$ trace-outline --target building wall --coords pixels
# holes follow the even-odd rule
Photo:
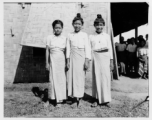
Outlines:
[[[25,30],[23,37],[22,43],[23,45],[39,47],[45,48],[46,44],[45,38],[50,34],[53,34],[52,23],[54,20],[59,19],[63,21],[64,25],[62,33],[62,35],[67,36],[68,34],[69,33],[73,31],[72,21],[74,17],[75,17],[77,13],[81,13],[81,15],[84,21],[84,24],[82,30],[83,31],[89,34],[91,34],[95,32],[95,29],[93,24],[95,19],[97,18],[97,14],[101,14],[103,18],[105,21],[105,27],[104,31],[108,33],[110,29],[109,25],[110,17],[110,3],[91,3],[87,2],[89,3],[82,3],[83,6],[82,7],[80,3],[32,3],[30,13]]]
[[[23,10],[21,4],[15,3],[4,3],[4,82],[5,84],[33,82],[48,82],[48,78],[49,74],[45,69],[45,48],[36,48],[29,44],[29,46],[21,45],[21,41],[23,36],[26,31],[26,26],[29,21],[28,21],[30,13],[31,4],[25,4],[25,8]],[[87,32],[89,34],[93,32],[94,31],[93,22],[96,17],[97,14],[101,13],[104,19],[105,19],[106,23],[105,31],[108,32],[108,27],[109,15],[109,11],[108,11],[110,8],[108,3],[99,3],[101,4],[95,3],[87,3],[84,8],[81,8],[80,4],[78,3],[72,3],[78,5],[77,9],[78,10],[76,11],[81,13],[85,23],[83,31]],[[63,7],[63,4],[59,4],[58,3],[57,8],[52,8],[55,9],[51,11],[53,11]],[[69,8],[64,7],[64,12],[69,11]],[[60,10],[58,10],[54,15],[58,15],[59,12],[60,14]],[[72,20],[68,21],[69,20],[65,21],[70,24],[72,26],[71,24]],[[51,20],[58,17],[56,16],[49,18]],[[51,4],[55,4],[57,3],[53,3]],[[14,36],[12,36],[13,33]],[[12,30],[12,34],[11,33]]]
[[[25,29],[26,23],[28,18],[31,5],[29,4],[25,5],[25,7],[23,10],[20,4],[16,3],[4,3],[4,81],[5,79],[4,83],[7,84],[11,84],[18,81],[22,82],[26,80],[27,81],[29,81],[28,76],[30,76],[31,73],[28,72],[28,74],[24,74],[27,70],[27,68],[31,68],[33,60],[32,59],[32,47],[24,47],[20,45],[24,29]],[[14,36],[11,35],[11,28],[12,30],[12,34],[14,34]]]

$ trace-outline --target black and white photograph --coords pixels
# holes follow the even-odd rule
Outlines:
[[[65,2],[59,1],[39,1],[35,2],[26,1],[22,2],[16,1],[2,2],[3,10],[3,23],[2,32],[3,47],[2,51],[4,56],[2,65],[3,67],[3,89],[3,117],[6,118],[150,118],[149,105],[150,96],[149,69],[149,38],[150,34],[149,25],[149,10],[150,6],[149,1],[139,1],[134,2],[126,1],[104,1],[66,1]]]

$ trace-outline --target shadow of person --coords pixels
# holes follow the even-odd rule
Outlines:
[[[86,93],[84,93],[84,97],[81,99],[88,102],[92,104],[93,103],[97,100],[96,99],[88,94]]]
[[[72,105],[76,100],[76,98],[73,98],[68,96],[66,100],[63,101],[64,104],[67,104]]]
[[[54,107],[56,104],[56,100],[53,100],[48,98],[49,104],[53,105]]]
[[[83,100],[88,102],[92,104],[91,107],[96,107],[96,106],[94,106],[95,101],[96,102],[98,107],[98,104],[100,107],[103,106],[110,108],[112,108],[108,105],[109,103],[110,102],[101,103],[100,105],[98,99],[95,98],[86,93],[84,93],[84,97],[82,98]]]
[[[43,89],[41,89],[38,87],[33,87],[31,90],[35,96],[40,98],[42,102],[47,103],[48,101],[50,105],[51,103],[54,107],[56,103],[56,101],[55,100],[49,99],[48,94],[48,89],[47,88]]]
[[[96,99],[89,95],[90,94],[84,93],[84,97],[83,95],[82,100],[86,101],[90,103],[94,103],[94,102]],[[77,101],[76,98],[73,98],[68,96],[67,100],[65,100],[65,103],[71,105]]]
[[[31,90],[35,96],[40,98],[43,102],[47,102],[48,98],[48,89],[47,88],[43,90],[38,87],[33,87]]]

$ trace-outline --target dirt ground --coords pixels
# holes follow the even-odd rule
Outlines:
[[[85,93],[84,97],[82,101],[83,104],[81,108],[73,108],[68,104],[62,104],[62,108],[56,108],[52,105],[51,105],[47,108],[45,108],[43,102],[31,92],[32,87],[38,86],[42,88],[44,88],[48,87],[48,83],[38,83],[14,84],[10,86],[9,85],[5,85],[4,90],[4,117],[26,117],[30,118],[37,117],[43,118],[54,117],[86,117],[102,117],[106,118],[113,117],[148,117],[149,115],[149,101],[144,101],[149,92],[149,86],[148,88],[149,81],[148,80],[140,79],[133,79],[126,77],[121,76],[119,80],[113,80],[111,84],[112,98],[112,102],[109,104],[110,108],[103,106],[94,108],[90,107],[92,102],[91,101],[92,97],[91,96],[92,89],[91,91],[91,82],[90,73],[87,74],[87,75],[85,87]]]

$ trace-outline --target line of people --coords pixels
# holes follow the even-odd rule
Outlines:
[[[117,60],[119,68],[119,75],[122,76],[120,75],[130,76],[134,75],[134,77],[148,79],[148,47],[148,34],[146,34],[145,38],[147,39],[145,40],[142,35],[139,35],[137,39],[136,39],[133,37],[129,39],[126,41],[124,41],[124,37],[121,36],[120,39],[120,43],[115,43],[116,50],[117,56]]]
[[[63,28],[63,22],[60,20],[55,20],[52,24],[53,29],[54,33],[53,35],[49,35],[46,39],[46,69],[50,71],[49,79],[50,79],[49,95],[49,99],[56,100],[56,107],[61,107],[61,103],[69,97],[72,99],[72,106],[78,107],[82,105],[82,99],[84,95],[85,87],[85,78],[86,72],[89,68],[91,59],[92,61],[92,97],[94,97],[94,103],[90,106],[95,107],[99,105],[107,105],[111,100],[111,76],[110,71],[113,70],[113,60],[111,40],[109,35],[103,32],[103,29],[105,25],[105,22],[101,15],[102,14],[98,14],[94,22],[95,31],[94,34],[88,36],[87,33],[81,31],[84,23],[83,19],[79,12],[73,20],[72,24],[74,31],[68,34],[67,38],[61,35]]]

